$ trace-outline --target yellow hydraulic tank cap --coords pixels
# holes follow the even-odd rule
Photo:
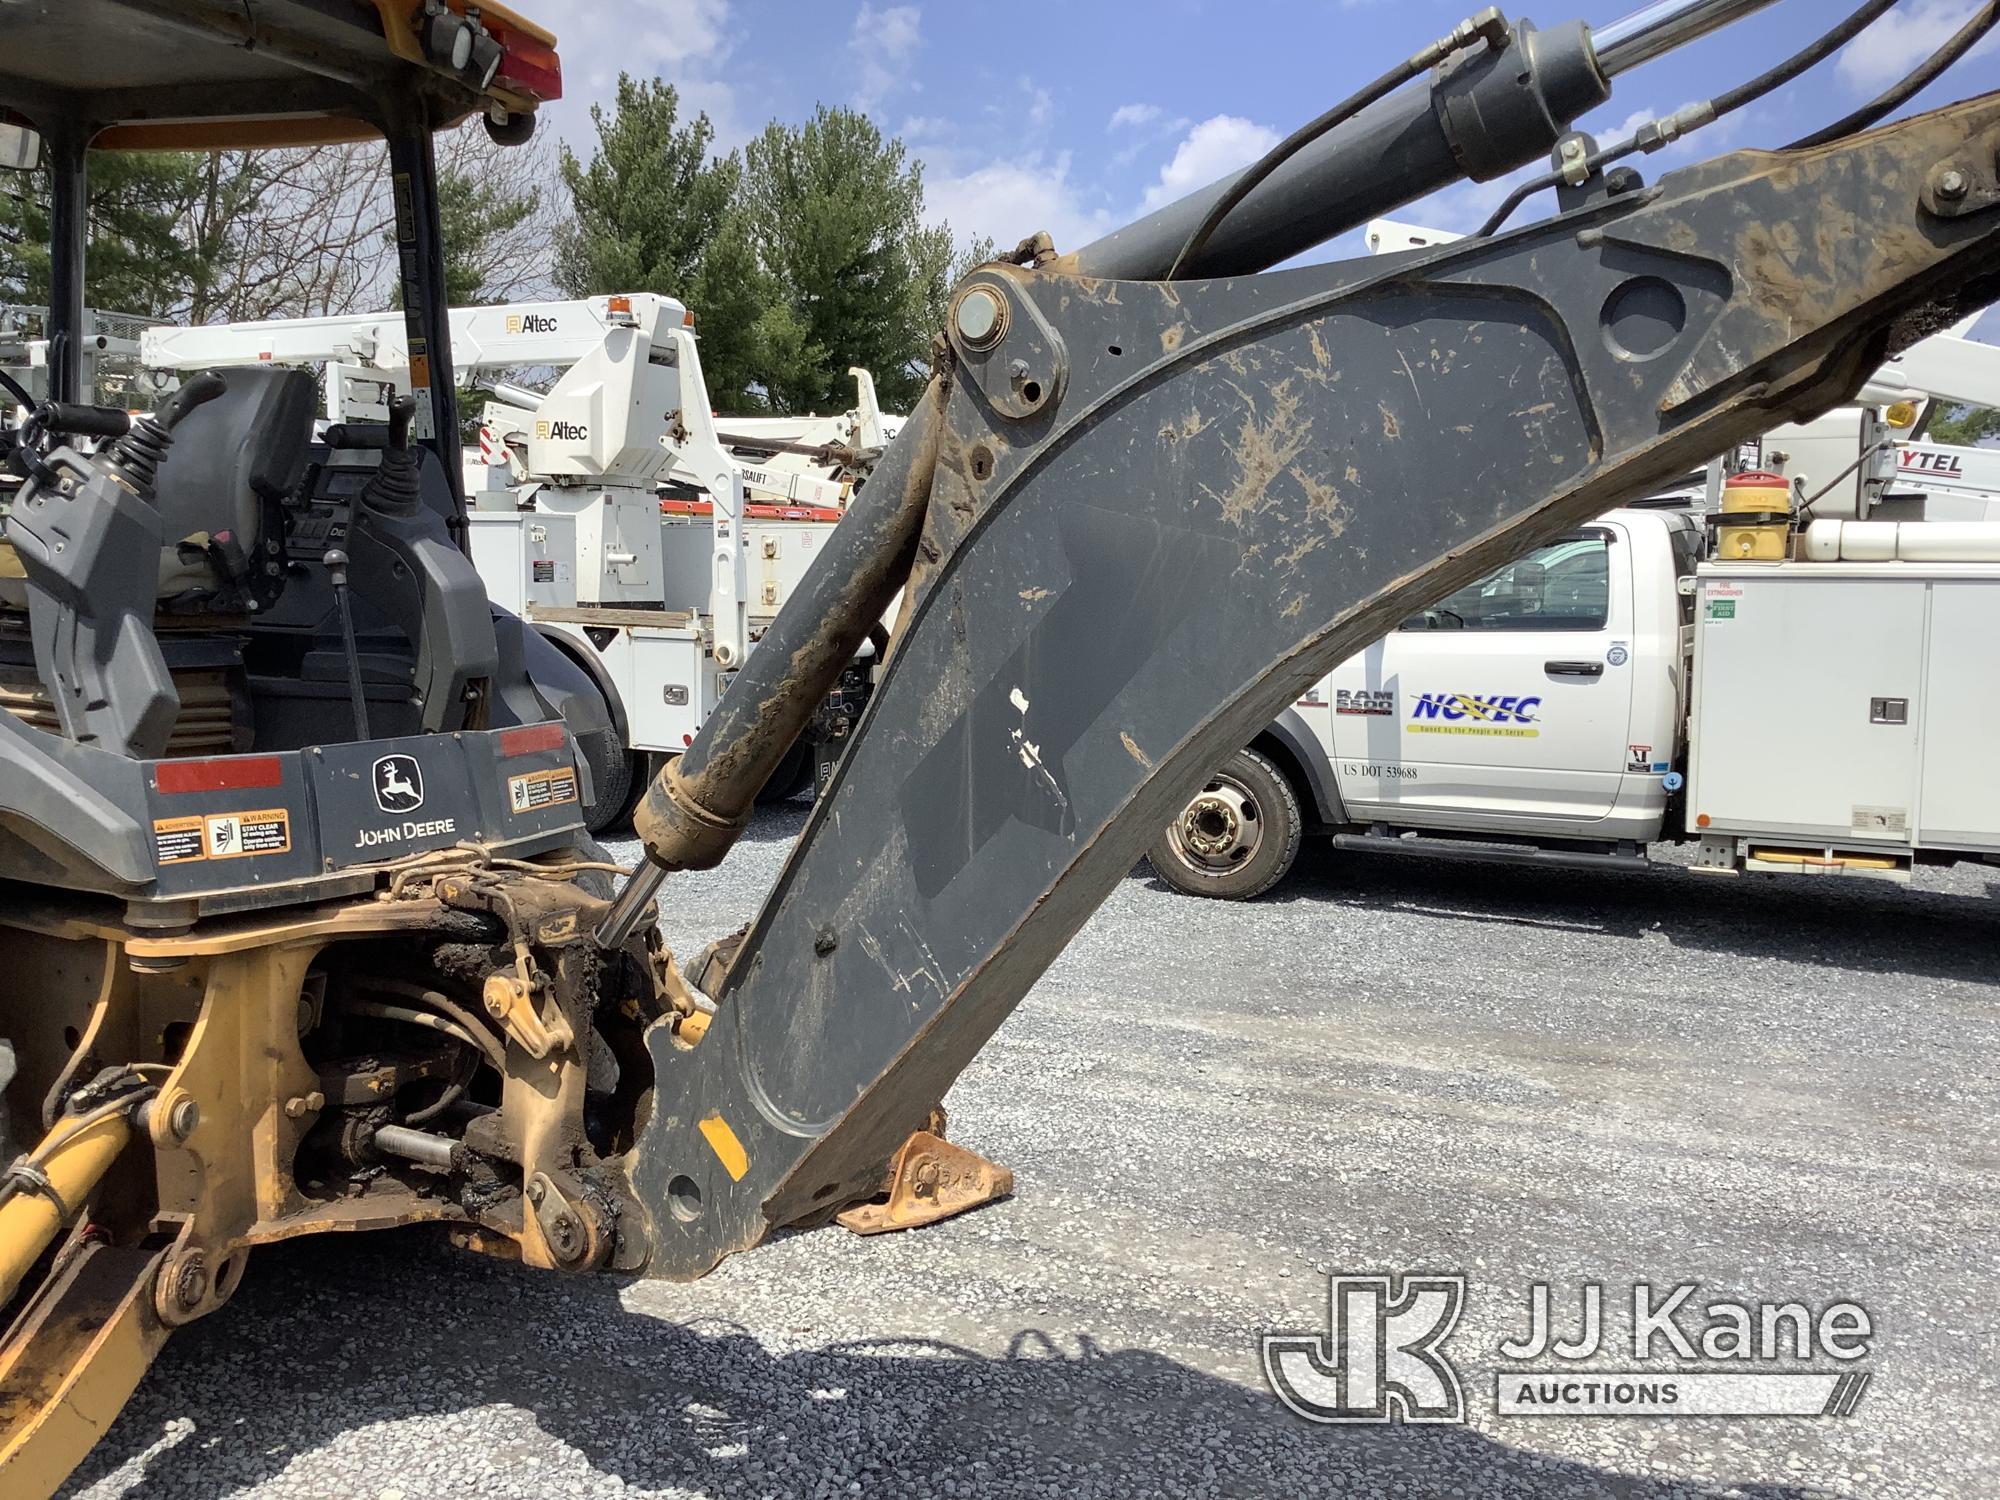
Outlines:
[[[1749,471],[1727,477],[1722,488],[1716,550],[1718,559],[1781,561],[1788,556],[1792,519],[1792,487],[1786,476],[1764,471]],[[1740,523],[1728,524],[1728,518],[1742,516]]]

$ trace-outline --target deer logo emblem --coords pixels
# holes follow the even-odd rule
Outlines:
[[[383,812],[397,815],[414,811],[423,806],[424,796],[421,768],[412,756],[398,754],[384,757],[375,762],[373,776],[375,799]]]

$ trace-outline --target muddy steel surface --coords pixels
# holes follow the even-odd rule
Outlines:
[[[1927,872],[1914,892],[1858,883],[1547,873],[1334,854],[1309,840],[1298,870],[1267,899],[1242,907],[1175,896],[1140,867],[1102,909],[950,1095],[952,1135],[1017,1170],[1014,1199],[918,1233],[862,1240],[834,1228],[782,1237],[692,1285],[563,1278],[459,1255],[423,1230],[261,1250],[232,1305],[176,1337],[70,1490],[86,1496],[546,1497],[639,1495],[1669,1497],[1984,1496],[2000,1493],[2000,1400],[1994,1394],[2000,1163],[1992,1143],[2000,1050],[2000,871]],[[1701,1282],[1694,1307],[1718,1298],[1861,1302],[1876,1321],[1871,1386],[1849,1419],[1502,1419],[1492,1411],[1498,1342],[1521,1329],[1529,1284],[1551,1282],[1565,1328],[1584,1280],[1604,1283],[1608,1368],[1626,1368],[1631,1283]],[[1450,1343],[1472,1407],[1464,1427],[1313,1426],[1281,1410],[1257,1374],[1260,1331],[1325,1327],[1327,1271],[1463,1271],[1469,1305]],[[668,880],[666,930],[684,956],[748,918],[805,816],[796,806],[764,813],[721,871]]]

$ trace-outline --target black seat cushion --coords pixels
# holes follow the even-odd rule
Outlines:
[[[317,383],[309,371],[262,366],[223,369],[226,392],[190,413],[176,429],[174,443],[157,471],[156,498],[168,547],[196,534],[232,532],[245,553],[254,553],[269,509],[297,488],[305,469],[317,405]]]

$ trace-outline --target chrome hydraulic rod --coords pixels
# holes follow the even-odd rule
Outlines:
[[[609,950],[621,947],[638,928],[642,918],[655,899],[668,871],[651,861],[643,861],[619,890],[596,930],[596,938],[600,947]]]
[[[1773,4],[1776,0],[1656,0],[1615,21],[1589,30],[1598,63],[1607,78],[1614,78]]]

